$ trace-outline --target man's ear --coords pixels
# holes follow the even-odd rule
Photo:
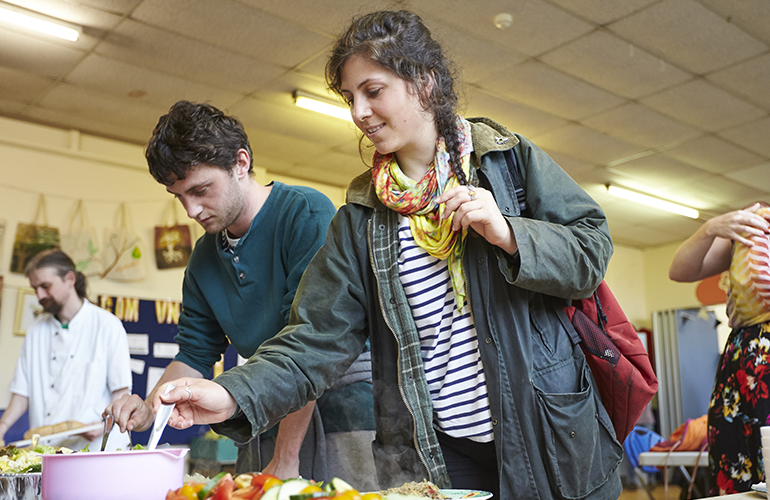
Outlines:
[[[68,271],[62,278],[63,281],[70,284],[74,287],[77,280],[77,277],[74,271]]]
[[[242,148],[237,151],[236,156],[236,162],[235,166],[233,170],[233,174],[239,179],[244,177],[249,176],[249,172],[251,163],[251,158],[247,150]]]

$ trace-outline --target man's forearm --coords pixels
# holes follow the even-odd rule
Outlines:
[[[288,415],[280,422],[276,439],[276,444],[272,460],[263,470],[284,479],[297,476],[299,472],[299,452],[307,432],[308,426],[313,416],[315,402],[311,401],[303,408]]]
[[[8,430],[29,408],[29,400],[27,397],[16,394],[12,394],[11,399],[8,406],[0,419],[0,439],[3,439]]]

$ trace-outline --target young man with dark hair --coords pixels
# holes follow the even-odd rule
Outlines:
[[[264,341],[274,336],[287,324],[296,288],[307,264],[323,243],[327,228],[336,210],[328,198],[314,189],[287,185],[277,182],[262,187],[252,176],[252,154],[248,139],[240,122],[210,105],[180,101],[161,117],[146,148],[146,155],[151,175],[181,202],[190,218],[194,219],[207,231],[195,246],[186,271],[183,286],[183,306],[177,339],[180,352],[169,365],[147,401],[168,381],[184,376],[205,377],[231,342],[242,357],[249,358]],[[255,439],[240,449],[236,471],[241,472],[262,470],[284,478],[300,475],[321,480],[326,479],[326,457],[318,455],[314,445],[324,434],[318,417],[313,420],[315,401],[287,416],[279,425],[272,461],[268,466],[260,455],[271,453]],[[122,430],[144,430],[152,424],[153,414],[150,406],[135,395],[113,403],[104,413],[112,413]],[[371,382],[354,386],[369,399],[371,407]],[[305,450],[314,448],[316,452],[303,453],[300,465],[300,449],[312,420]],[[366,429],[374,429],[373,418]],[[371,456],[370,439],[366,446]]]

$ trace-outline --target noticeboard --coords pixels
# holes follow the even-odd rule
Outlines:
[[[178,332],[178,323],[181,312],[181,302],[167,300],[150,300],[128,297],[102,295],[98,297],[98,305],[113,314],[121,320],[129,337],[133,386],[132,392],[144,398],[155,385],[166,366],[172,361],[178,349],[174,338]],[[187,429],[179,430],[167,427],[160,442],[174,444],[186,444],[194,437],[202,435],[208,430],[208,426],[197,425]],[[237,364],[237,353],[231,344],[223,358],[221,369],[227,369]],[[149,438],[150,430],[132,433],[132,444],[146,444]],[[207,377],[212,378],[214,369]]]

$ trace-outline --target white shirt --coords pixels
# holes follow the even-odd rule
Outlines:
[[[83,305],[65,329],[53,315],[44,314],[29,328],[17,362],[17,366],[10,387],[11,392],[29,398],[30,429],[72,420],[87,424],[101,420],[101,413],[111,401],[111,393],[122,388],[131,388],[132,378],[126,332],[120,320],[110,313],[84,300]],[[107,449],[127,449],[129,445],[129,434],[123,434],[115,427],[111,433]],[[53,445],[81,449],[90,442],[79,436],[73,436]],[[98,451],[101,444],[101,437],[91,443],[90,451]]]

